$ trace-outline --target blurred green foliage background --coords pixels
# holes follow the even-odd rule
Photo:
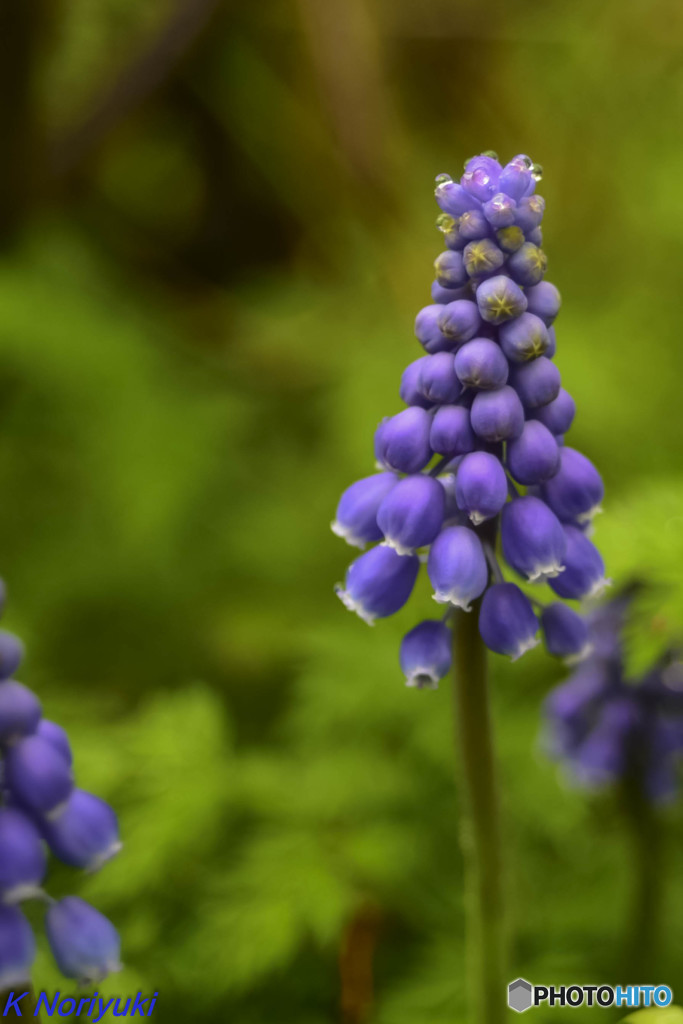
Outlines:
[[[426,302],[440,236],[434,230],[433,176],[490,146],[506,157],[527,151],[544,165],[545,247],[565,302],[558,329],[558,364],[580,410],[570,438],[603,470],[609,493],[596,537],[616,581],[638,572],[662,585],[633,633],[634,664],[678,632],[683,614],[683,419],[681,399],[683,8],[669,0],[465,2],[461,0],[282,0],[250,5],[216,1],[24,0],[0,12],[0,244],[0,553],[10,597],[6,623],[28,641],[24,677],[73,736],[80,784],[109,798],[120,812],[126,850],[105,872],[83,881],[55,870],[54,893],[76,890],[113,917],[123,934],[126,971],[105,985],[108,992],[158,991],[163,1022],[447,1024],[464,1019],[462,886],[449,692],[406,692],[397,667],[397,640],[431,606],[426,585],[401,614],[371,630],[343,610],[331,591],[352,554],[328,530],[339,492],[372,468],[372,433],[379,418],[398,409],[399,371],[418,354],[411,320]],[[513,973],[546,982],[666,982],[683,993],[683,822],[678,808],[668,810],[667,933],[656,979],[618,977],[630,882],[629,850],[615,800],[571,791],[538,751],[539,705],[560,671],[539,649],[519,664],[492,663],[515,931]],[[37,987],[66,987],[42,955]]]

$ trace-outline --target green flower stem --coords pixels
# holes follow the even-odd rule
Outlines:
[[[639,778],[632,777],[624,780],[621,787],[621,802],[630,843],[631,869],[631,893],[630,916],[626,929],[625,972],[628,977],[647,977],[656,975],[659,965],[660,937],[663,902],[664,850],[662,827],[657,811],[644,794]]]
[[[502,863],[496,778],[487,677],[487,652],[478,632],[479,600],[469,613],[457,612],[454,621],[454,687],[456,722],[456,743],[460,754],[461,770],[462,819],[461,840],[465,863],[465,888],[467,919],[467,973],[470,981],[472,1005],[470,1019],[473,1024],[502,1024],[506,1014],[505,932]]]

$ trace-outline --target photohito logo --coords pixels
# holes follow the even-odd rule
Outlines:
[[[519,978],[508,985],[508,1007],[520,1013],[539,1005],[569,1007],[593,1006],[606,1007],[612,1006],[632,1008],[645,1007],[666,1007],[672,1003],[673,993],[670,987],[665,985],[628,985],[624,986],[594,985],[562,985],[558,986],[534,985],[525,979]]]

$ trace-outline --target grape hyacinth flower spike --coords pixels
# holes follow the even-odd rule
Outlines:
[[[43,889],[48,865],[48,851],[67,865],[94,872],[121,849],[116,815],[112,808],[96,796],[74,787],[73,758],[67,734],[58,724],[43,717],[41,702],[28,687],[9,677],[20,666],[24,648],[14,635],[0,630],[0,990],[29,983],[36,946],[32,928],[20,907],[27,900],[38,900],[46,904],[45,927],[57,964],[66,976],[82,982],[99,980],[118,967],[118,937],[114,926],[96,910],[74,896],[55,903]]]
[[[585,532],[603,497],[602,479],[587,457],[563,443],[576,411],[555,361],[558,348],[554,324],[560,310],[560,291],[545,279],[547,259],[540,242],[545,202],[536,192],[542,169],[523,153],[503,164],[489,151],[469,160],[459,181],[444,173],[437,176],[435,193],[444,248],[436,258],[429,302],[416,314],[415,333],[424,353],[404,370],[398,391],[406,408],[383,420],[375,432],[374,449],[378,473],[352,484],[342,496],[333,529],[352,544],[377,544],[353,563],[336,591],[346,607],[369,623],[399,611],[407,603],[424,562],[437,601],[447,606],[442,622],[426,620],[405,634],[399,659],[408,687],[432,688],[447,674],[446,637],[451,636],[465,787],[478,863],[473,870],[480,946],[473,983],[477,991],[477,1019],[483,1024],[499,1022],[498,989],[503,983],[502,916],[495,790],[486,687],[484,647],[515,659],[539,644],[540,633],[550,655],[576,662],[590,651],[584,614],[562,601],[594,598],[607,582],[600,554]],[[558,599],[546,607],[531,592],[534,583],[548,581]]]

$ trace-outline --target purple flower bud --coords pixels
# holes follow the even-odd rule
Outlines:
[[[540,195],[534,195],[533,196],[521,198],[518,202],[516,211],[515,222],[522,230],[526,234],[532,231],[539,226],[543,218],[545,207],[545,201]]]
[[[487,171],[490,177],[497,181],[502,168],[497,156],[493,151],[486,151],[469,158],[466,162],[464,168],[465,172],[469,172],[481,168]]]
[[[481,208],[466,212],[460,219],[458,226],[459,236],[465,243],[480,239],[487,238],[491,233],[490,225]]]
[[[17,907],[8,905],[0,904],[0,990],[7,991],[26,984],[30,981],[31,971],[36,953],[35,941],[31,927],[27,919]]]
[[[548,327],[553,323],[559,311],[561,304],[561,298],[558,289],[548,281],[542,281],[527,290],[526,294],[528,311],[538,316]]]
[[[5,782],[11,793],[21,805],[37,814],[46,815],[54,811],[66,801],[73,787],[73,774],[70,766],[52,744],[36,736],[30,736],[19,741],[7,751],[5,763]]]
[[[542,247],[543,237],[542,228],[538,227],[527,233],[526,240],[540,248]]]
[[[464,456],[458,470],[456,482],[456,497],[459,508],[468,515],[471,521],[476,525],[498,514],[505,504],[508,490],[505,472],[499,460],[488,452],[478,451]]]
[[[549,479],[557,472],[560,462],[560,451],[553,435],[539,420],[527,420],[520,437],[507,443],[507,462],[508,468],[515,480],[521,484],[528,485],[538,484]]]
[[[495,273],[502,265],[505,258],[503,253],[494,242],[487,238],[481,240],[469,242],[463,252],[463,260],[466,273],[472,278],[483,277]]]
[[[462,253],[456,251],[447,250],[439,255],[434,263],[436,282],[444,288],[458,288],[467,283],[468,276],[464,266]]]
[[[435,590],[434,599],[439,603],[449,603],[469,612],[471,602],[482,594],[488,582],[488,568],[480,540],[470,528],[463,526],[452,526],[442,530],[430,548],[427,565],[428,575]]]
[[[536,419],[545,425],[555,435],[566,433],[571,427],[575,413],[575,402],[569,393],[561,387],[558,395],[553,401],[537,409],[534,414]]]
[[[463,187],[480,201],[485,202],[495,194],[497,188],[499,173],[490,165],[478,159],[477,163],[470,162],[469,167],[462,176],[461,181]]]
[[[45,919],[46,932],[51,951],[62,974],[85,984],[94,983],[121,969],[120,956],[120,941],[117,931],[108,919],[85,901],[75,896],[69,896],[49,906]]]
[[[457,400],[462,390],[461,384],[456,374],[453,355],[447,352],[441,352],[425,357],[421,365],[418,385],[421,393],[430,404],[451,404]]]
[[[516,660],[539,643],[536,637],[539,624],[528,599],[516,585],[511,583],[498,583],[488,588],[482,602],[479,619],[479,629],[481,637],[488,648],[494,652],[510,656],[512,660]]]
[[[357,481],[344,491],[337,507],[336,517],[331,526],[333,532],[344,539],[347,543],[362,549],[367,543],[381,540],[383,535],[377,523],[377,512],[383,500],[396,485],[398,478],[394,473],[386,472],[372,475]]]
[[[510,226],[496,230],[496,240],[500,248],[507,253],[514,253],[525,243],[525,236],[520,227],[514,226]]]
[[[471,299],[472,294],[470,283],[460,288],[443,288],[437,281],[433,281],[431,287],[431,295],[433,303],[443,305],[462,299]]]
[[[521,285],[528,287],[535,285],[541,281],[547,269],[547,257],[543,250],[527,240],[523,246],[508,258],[507,267],[512,278]]]
[[[512,387],[507,385],[497,390],[476,393],[470,413],[472,427],[476,435],[492,443],[521,436],[524,425],[524,411],[517,393]]]
[[[18,637],[11,633],[6,631],[0,630],[0,679],[7,679],[15,673],[24,657],[24,645]]]
[[[499,324],[518,316],[527,309],[527,299],[519,287],[505,275],[500,275],[486,280],[479,285],[476,292],[476,301],[482,318],[489,323]]]
[[[582,660],[591,652],[591,645],[589,640],[588,629],[584,619],[569,607],[559,602],[555,602],[547,606],[541,613],[541,623],[548,652],[552,655],[563,659],[568,664],[573,664]]]
[[[7,680],[0,683],[0,742],[8,743],[20,737],[33,733],[37,727],[41,716],[41,704],[33,692],[22,684],[13,680]]]
[[[423,356],[412,362],[407,366],[403,372],[399,392],[400,398],[404,401],[406,405],[416,405],[425,408],[429,408],[432,403],[423,395],[419,389],[419,384],[420,374],[424,360],[430,358],[427,356]]]
[[[444,236],[444,241],[448,249],[455,251],[463,250],[466,240],[461,236],[459,228],[459,220],[447,214],[442,213],[437,219],[437,226]]]
[[[532,180],[529,166],[519,158],[515,158],[503,168],[499,180],[499,189],[514,200],[519,200],[524,196],[527,188]]]
[[[451,180],[447,181],[438,182],[435,191],[435,197],[438,205],[443,212],[458,218],[468,210],[478,208],[482,205],[474,196],[460,185]]]
[[[47,861],[40,834],[31,820],[18,809],[3,806],[0,810],[0,899],[6,903],[13,903],[35,896],[40,890],[46,871]]]
[[[410,687],[436,689],[439,681],[449,672],[452,658],[452,640],[451,631],[442,621],[426,620],[420,623],[405,635],[401,643],[400,652],[400,666],[406,678],[406,685]]]
[[[380,424],[376,436],[376,453],[381,464],[388,469],[407,474],[419,472],[430,460],[432,454],[429,444],[429,436],[431,425],[431,417],[424,409],[417,407],[410,407]]]
[[[476,304],[468,300],[458,300],[441,307],[438,319],[438,324],[443,336],[447,339],[451,349],[456,344],[460,344],[473,338],[481,324],[481,320]]]
[[[483,211],[487,221],[494,228],[499,229],[514,225],[516,206],[514,199],[507,195],[502,191],[498,193],[484,205]]]
[[[526,496],[515,499],[503,508],[501,520],[502,553],[509,565],[531,582],[557,577],[563,571],[567,544],[562,525],[552,511],[538,497]]]
[[[377,513],[377,523],[385,537],[384,543],[402,555],[414,554],[415,549],[431,544],[441,528],[445,513],[445,494],[442,486],[435,478],[421,474],[405,477],[387,495],[382,502]]]
[[[433,451],[442,455],[455,456],[470,452],[475,448],[476,440],[471,427],[469,411],[461,406],[445,405],[437,409],[432,421],[429,441],[430,447]]]
[[[119,836],[117,816],[112,808],[103,800],[81,789],[74,789],[64,808],[55,819],[45,823],[43,831],[46,840],[55,856],[68,865],[94,872],[119,852],[122,847]]]
[[[491,340],[484,338],[475,338],[461,347],[455,355],[454,365],[457,376],[462,384],[476,389],[487,390],[499,388],[506,384],[508,377],[508,363],[498,344]]]
[[[348,568],[344,587],[337,585],[336,594],[348,609],[355,612],[368,624],[373,624],[374,620],[392,615],[406,603],[414,586],[420,563],[416,556],[400,556],[392,548],[381,546],[372,549],[359,557]]]
[[[555,356],[557,347],[555,329],[552,327],[548,327],[548,347],[545,353],[546,357],[551,359]]]
[[[523,364],[515,364],[511,369],[510,381],[525,406],[531,409],[546,405],[558,396],[561,385],[561,378],[560,373],[556,365],[543,355],[531,361]]]
[[[445,351],[452,346],[452,342],[443,335],[438,325],[438,320],[444,309],[443,305],[436,303],[425,307],[417,314],[415,322],[415,335],[427,352]]]
[[[565,570],[555,579],[550,580],[550,586],[560,598],[578,600],[599,596],[610,582],[605,577],[604,563],[598,550],[579,528],[565,524],[563,529],[566,537]]]
[[[66,762],[71,766],[73,762],[73,757],[67,733],[63,728],[56,723],[47,719],[42,718],[36,731],[36,735],[50,744],[61,753]]]
[[[567,522],[574,520],[581,522],[589,522],[599,509],[604,493],[604,486],[601,476],[588,458],[571,447],[563,446],[560,455],[560,468],[553,478],[545,483],[543,489],[543,498],[562,521]]]
[[[499,329],[499,337],[500,345],[507,358],[515,362],[526,362],[545,354],[549,346],[548,331],[543,321],[533,314],[526,312],[515,319],[502,324]]]

